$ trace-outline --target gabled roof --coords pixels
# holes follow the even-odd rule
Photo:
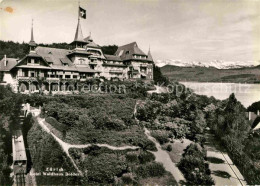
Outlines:
[[[6,67],[4,63],[5,61],[4,57],[0,62],[0,71],[9,71],[18,63],[18,59],[12,58],[6,58],[7,62],[7,63]]]
[[[67,61],[66,62],[69,66],[73,65],[73,64],[69,58],[67,56],[70,52],[70,50],[64,49],[52,48],[48,47],[44,47],[38,46],[35,50],[37,54],[44,58],[47,62],[52,62],[54,66],[55,65],[62,66],[63,64],[62,60],[63,61]]]
[[[114,55],[110,55],[104,54],[105,58],[109,61],[122,61],[122,59],[118,56]]]
[[[120,56],[122,60],[124,60],[135,59],[133,55],[136,54],[136,55],[147,56],[138,46],[136,42],[133,42],[119,47],[118,48],[115,54],[115,55]]]

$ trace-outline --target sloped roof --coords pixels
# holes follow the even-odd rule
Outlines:
[[[79,18],[78,22],[75,35],[74,39],[74,43],[76,41],[82,42],[85,42],[84,39],[81,27],[80,20]]]
[[[6,58],[7,62],[7,66],[4,65],[4,59],[5,61],[4,57],[0,62],[0,71],[9,71],[10,70],[17,64],[18,60],[19,59],[11,58]]]
[[[118,47],[117,51],[116,51],[115,55],[120,56],[122,60],[124,60],[135,59],[133,55],[135,54],[138,55],[147,56],[138,46],[136,42],[134,42]]]
[[[122,59],[118,56],[114,55],[110,55],[104,54],[105,58],[110,61],[122,61]]]
[[[127,66],[123,64],[119,64],[107,63],[103,63],[102,66],[106,66],[117,67],[127,67]]]
[[[86,72],[91,73],[95,73],[100,72],[93,69],[85,67],[77,67],[77,70],[80,72]]]
[[[31,39],[29,43],[30,46],[36,46],[36,42],[34,40],[33,30],[33,26],[32,25],[31,32]]]
[[[44,58],[45,60],[49,62],[53,62],[53,66],[54,65],[62,66],[63,64],[61,60],[61,58],[64,62],[66,59],[66,61],[69,66],[73,65],[73,64],[69,58],[66,56],[69,54],[70,50],[64,49],[52,48],[48,47],[44,47],[38,46],[35,50],[37,54]]]
[[[92,43],[91,41],[88,45],[87,43],[87,47],[100,48],[101,48],[99,45],[92,41]]]
[[[79,54],[83,54],[90,55],[92,54],[85,50],[80,50],[74,49],[76,50],[68,51],[70,52],[66,55]]]
[[[90,34],[89,36],[84,39],[84,41],[88,42],[92,42],[93,40]]]
[[[153,59],[149,48],[148,54],[147,57],[148,55],[148,60],[153,61]]]
[[[36,57],[41,58],[41,56],[34,52],[31,52],[27,55],[25,56],[30,57]]]

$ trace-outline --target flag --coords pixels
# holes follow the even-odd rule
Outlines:
[[[86,10],[80,7],[79,8],[79,17],[85,19],[86,19]]]

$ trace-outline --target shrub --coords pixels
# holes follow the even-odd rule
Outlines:
[[[155,156],[151,153],[147,151],[141,151],[141,152],[138,157],[138,158],[140,162],[140,163],[144,164],[155,160]]]
[[[152,177],[159,177],[165,175],[166,171],[161,163],[153,162],[152,163],[140,165],[137,169],[137,175],[143,178]]]
[[[166,132],[158,130],[159,131],[152,131],[151,134],[160,144],[163,144],[169,142],[169,136]]]
[[[169,146],[168,144],[166,150],[170,152],[171,150],[172,152],[172,147],[169,143]]]
[[[126,173],[122,175],[122,180],[124,184],[129,184],[133,183],[133,175],[130,173]]]
[[[183,156],[181,160],[178,164],[179,169],[181,170],[185,177],[187,181],[187,184],[196,185],[213,185],[214,183],[213,179],[210,177],[210,173],[209,166],[205,161],[204,159],[206,155],[205,151],[197,144],[196,144],[191,143],[184,151]]]
[[[135,152],[127,152],[126,156],[126,160],[130,162],[134,162],[132,163],[136,162],[139,162],[138,159],[137,153]]]

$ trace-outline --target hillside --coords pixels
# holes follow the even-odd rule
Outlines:
[[[189,81],[210,82],[219,82],[250,83],[260,83],[260,66],[231,69],[219,69],[212,67],[206,68],[208,67],[182,67],[170,65],[166,65],[162,67],[161,68],[161,72],[171,80],[176,81]]]
[[[18,58],[20,59],[26,55],[29,51],[29,45],[26,43],[21,43],[10,41],[1,41],[0,39],[0,58],[1,60],[4,56],[5,55],[10,58]],[[40,46],[42,46],[56,48],[67,49],[71,49],[71,46],[67,43],[59,43],[45,44],[41,43],[37,45]],[[115,53],[118,47],[117,45],[109,45],[107,46],[101,46],[101,48],[104,54],[109,54],[111,55]]]

